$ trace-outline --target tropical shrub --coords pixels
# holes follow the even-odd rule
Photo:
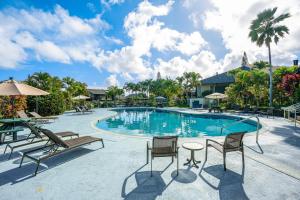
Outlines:
[[[3,118],[8,118],[15,117],[16,115],[16,111],[23,110],[27,109],[26,98],[25,96],[17,96],[13,97],[3,96],[4,97],[0,97],[0,116]]]
[[[27,103],[29,110],[34,110],[36,109],[36,105],[38,105],[38,113],[44,116],[51,115],[55,115],[62,114],[65,110],[66,106],[65,105],[65,100],[63,95],[61,94],[63,93],[50,93],[49,95],[38,97],[28,97],[27,102]]]
[[[72,78],[68,77],[61,79],[55,76],[51,76],[50,74],[42,72],[38,72],[28,76],[25,82],[29,85],[41,89],[50,93],[50,95],[35,97],[28,97],[28,110],[33,111],[31,110],[36,110],[36,105],[38,105],[38,112],[42,115],[57,115],[63,113],[67,109],[72,109],[73,105],[78,103],[72,100],[73,97],[79,95],[88,95],[86,84],[77,81]]]

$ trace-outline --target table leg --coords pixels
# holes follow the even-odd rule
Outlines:
[[[189,160],[188,158],[186,163],[183,164],[185,165],[189,165],[192,161],[192,168],[193,166],[197,168],[198,168],[200,167],[196,164],[201,163],[201,161],[196,161],[195,159],[194,150],[191,150],[191,157]]]
[[[13,134],[13,141],[16,141],[17,139],[17,132],[15,132],[11,133]]]

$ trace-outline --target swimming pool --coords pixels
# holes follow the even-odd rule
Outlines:
[[[173,135],[177,135],[180,137],[198,137],[203,135],[216,136],[220,136],[222,126],[228,126],[223,131],[222,135],[226,135],[230,133],[242,131],[251,132],[256,131],[257,127],[257,122],[250,120],[246,120],[240,123],[231,124],[244,118],[239,117],[219,114],[187,114],[157,109],[141,109],[115,109],[117,115],[113,117],[97,122],[96,126],[101,129],[123,134],[134,135],[156,136]]]

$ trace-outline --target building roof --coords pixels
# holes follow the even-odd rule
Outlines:
[[[234,81],[234,76],[230,75],[228,72],[224,72],[220,74],[217,74],[208,78],[204,79],[201,81],[202,85],[217,84],[229,84],[234,82],[235,80]],[[243,67],[239,67],[243,70],[249,70],[250,68],[251,67],[244,66]]]
[[[87,89],[89,93],[97,95],[105,95],[106,91],[107,90],[101,89]]]
[[[215,84],[229,83],[233,83],[234,82],[234,78],[233,76],[228,74],[228,72],[224,72],[224,73],[214,75],[214,76],[204,79],[201,81],[202,85]]]

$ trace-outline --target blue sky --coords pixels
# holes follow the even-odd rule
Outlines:
[[[128,81],[136,81],[155,77],[158,71],[165,77],[175,78],[186,71],[197,71],[204,77],[240,66],[242,53],[246,50],[250,63],[259,60],[267,60],[267,52],[265,47],[258,48],[247,38],[249,23],[254,19],[258,12],[264,9],[279,6],[278,13],[290,12],[293,16],[284,23],[290,28],[290,34],[277,45],[272,47],[274,65],[290,65],[293,59],[297,59],[300,54],[300,27],[295,25],[300,20],[299,5],[296,0],[286,2],[266,0],[247,0],[240,3],[232,0],[227,1],[207,0],[189,0],[169,1],[165,0],[149,1],[123,0],[89,0],[85,1],[55,0],[0,0],[0,81],[12,76],[18,80],[23,80],[30,74],[41,71],[60,77],[70,76],[93,87],[106,87],[110,85],[117,85],[121,86]]]

